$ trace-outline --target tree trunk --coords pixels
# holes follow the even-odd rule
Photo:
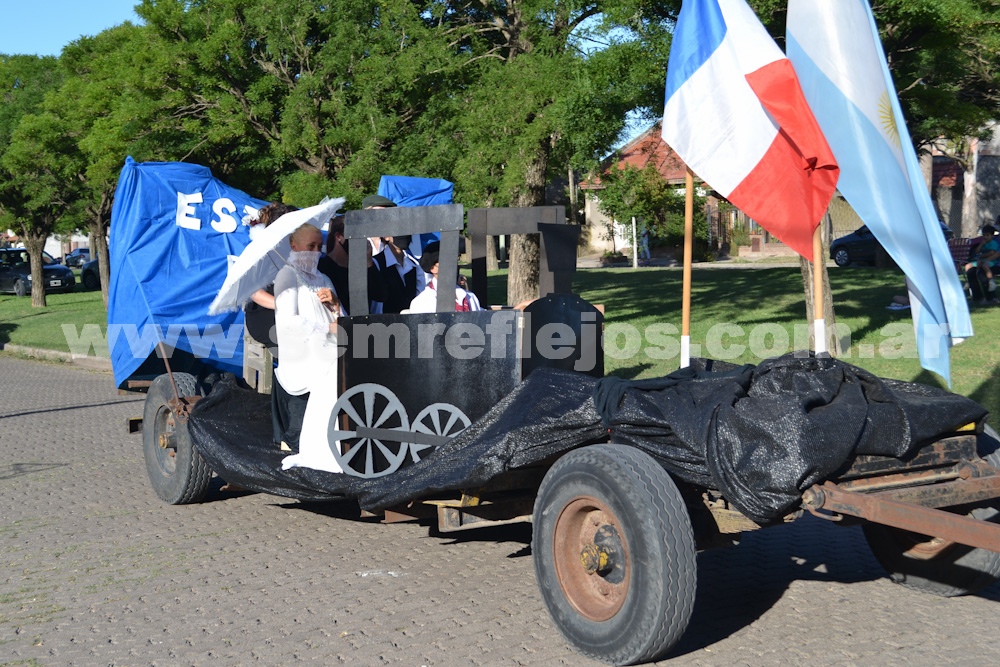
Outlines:
[[[497,248],[496,246],[497,238],[492,236],[487,238],[486,257],[487,271],[495,271],[499,269],[499,263],[497,253]]]
[[[511,235],[511,244],[509,260],[507,304],[516,305],[524,301],[537,299],[539,295],[538,287],[539,279],[539,241],[538,234]]]
[[[967,157],[962,163],[964,167],[963,180],[962,225],[962,237],[969,238],[976,237],[981,223],[978,212],[977,181],[977,174],[979,151],[979,141],[972,138]]]
[[[513,305],[529,300],[537,299],[539,295],[539,238],[537,234],[512,235],[509,261],[507,303]],[[518,207],[540,206],[544,204],[545,177],[547,169],[548,144],[546,140],[538,147],[535,160],[527,169],[524,186],[513,204]]]
[[[110,274],[109,254],[107,240],[107,223],[102,217],[91,221],[88,227],[92,252],[92,259],[98,259],[98,268],[101,286],[102,297],[105,309],[108,307]]]
[[[48,234],[32,229],[23,229],[25,247],[29,253],[31,278],[31,301],[32,307],[47,307],[43,269],[42,254]]]
[[[836,330],[836,319],[830,286],[827,266],[824,260],[822,271],[824,309],[824,319],[826,324],[827,338],[827,349],[833,357],[839,357],[843,352]],[[815,311],[813,285],[814,264],[800,256],[800,268],[802,274],[806,306],[806,318],[809,325],[809,349],[815,349],[815,328],[813,324]],[[829,257],[829,212],[821,223],[823,229],[822,240],[822,253],[824,258]]]

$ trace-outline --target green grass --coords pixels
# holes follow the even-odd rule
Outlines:
[[[784,350],[781,345],[769,353],[775,337],[787,339],[787,350],[807,348],[801,333],[806,326],[801,276],[798,268],[758,267],[738,269],[700,265],[693,272],[691,337],[701,354],[740,363],[755,363]],[[607,331],[627,329],[641,340],[636,354],[605,354],[605,372],[628,378],[656,377],[676,370],[681,311],[681,270],[672,268],[585,269],[578,271],[574,289],[592,303],[605,305]],[[830,270],[837,322],[849,326],[853,345],[842,358],[880,376],[943,386],[939,377],[921,369],[916,354],[909,311],[886,311],[894,295],[904,293],[902,275],[893,271],[854,268]],[[46,309],[32,309],[29,299],[0,294],[0,343],[69,352],[69,346],[61,326],[68,323],[79,331],[87,324],[105,324],[106,315],[99,292],[79,292],[49,295]],[[1000,415],[1000,308],[984,307],[972,309],[972,321],[977,335],[951,350],[952,390],[980,402],[995,415]],[[495,296],[505,294],[506,271],[491,273],[488,291]],[[719,338],[720,324],[728,328],[729,336]],[[624,347],[626,333],[619,333],[619,347]],[[795,342],[795,327],[800,328],[800,345]],[[760,338],[755,346],[750,345],[753,334]],[[717,345],[708,345],[714,334]]]
[[[787,340],[787,351],[809,348],[801,274],[798,268],[757,267],[737,269],[702,265],[693,270],[691,336],[692,346],[702,345],[701,355],[742,363],[754,363],[785,350],[780,347],[768,354],[775,334]],[[649,341],[650,325],[672,325],[668,339],[680,341],[682,271],[674,268],[578,270],[574,288],[585,300],[605,306],[605,331],[629,324],[644,335],[639,353],[619,360],[606,352],[605,372],[627,378],[658,377],[678,368],[677,342]],[[919,367],[910,312],[885,310],[894,295],[905,293],[902,275],[893,271],[853,268],[829,270],[837,321],[851,330],[851,346],[842,359],[883,377],[943,386],[943,380]],[[977,400],[991,412],[991,425],[1000,426],[1000,316],[1000,307],[972,308],[972,321],[976,336],[951,349],[952,391]],[[490,294],[504,294],[506,275],[500,271],[490,277]],[[737,335],[719,338],[720,325]],[[751,347],[751,336],[771,332]],[[705,349],[712,333],[720,344]],[[795,344],[795,328],[800,328],[800,345]]]
[[[83,291],[78,284],[77,291],[67,294],[48,294],[46,298],[47,306],[43,308],[32,308],[30,297],[19,297],[4,294],[0,296],[0,344],[10,344],[33,348],[69,352],[69,345],[61,326],[67,324],[75,326],[78,333],[86,324],[106,325],[107,317],[100,291]],[[98,354],[108,357],[108,350],[99,350]]]

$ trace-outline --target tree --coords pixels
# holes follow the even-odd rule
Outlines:
[[[872,8],[909,132],[915,148],[920,153],[938,148],[962,165],[968,179],[975,179],[973,141],[989,139],[991,125],[1000,115],[1000,4],[975,0],[872,0]],[[750,0],[760,17],[780,45],[784,43],[786,0]],[[972,236],[979,222],[972,214],[967,202],[963,212],[963,235]],[[966,188],[971,194],[976,188]]]
[[[129,155],[140,161],[155,159],[170,159],[180,153],[185,141],[168,142],[165,133],[157,131],[160,113],[169,99],[161,88],[147,84],[143,72],[163,70],[164,66],[152,67],[165,51],[158,49],[150,50],[148,32],[145,28],[126,23],[91,37],[81,38],[64,49],[59,59],[66,75],[57,95],[47,96],[44,106],[47,111],[63,120],[68,134],[74,141],[73,151],[64,156],[74,160],[74,177],[79,187],[78,196],[71,206],[71,216],[78,226],[89,232],[94,257],[98,262],[103,302],[107,308],[110,268],[107,240],[114,194],[125,157]]]
[[[623,169],[614,168],[602,174],[601,181],[605,188],[601,191],[599,207],[605,214],[622,223],[629,221],[633,216],[641,220],[653,235],[672,245],[683,244],[685,199],[676,193],[674,188],[667,183],[654,165],[649,164],[641,170],[629,164]],[[695,198],[703,200],[695,203],[694,238],[705,240],[707,231],[707,221],[704,215],[703,198]]]
[[[18,229],[30,256],[32,285],[32,305],[39,308],[46,305],[42,267],[42,254],[46,239],[55,229],[73,198],[73,184],[66,174],[67,161],[60,155],[69,143],[57,118],[47,114],[39,113],[45,94],[58,86],[62,76],[55,58],[30,56],[0,56],[0,94],[3,102],[0,106],[0,222]]]
[[[589,166],[619,138],[628,112],[638,108],[653,108],[662,103],[664,72],[669,44],[668,24],[676,14],[680,2],[636,3],[629,1],[569,4],[555,1],[446,3],[440,17],[463,36],[475,73],[458,99],[462,112],[452,124],[462,150],[453,172],[457,191],[464,202],[476,201],[499,206],[535,206],[544,204],[544,187],[554,174],[562,174],[567,166]],[[516,236],[512,245],[507,300],[513,304],[537,296],[537,238]],[[603,42],[602,49],[594,50],[595,39]]]
[[[299,204],[325,190],[345,195],[352,206],[388,171],[448,178],[456,182],[457,199],[468,206],[495,205],[532,206],[544,203],[544,188],[551,175],[576,162],[584,165],[611,147],[624,126],[625,112],[640,106],[654,107],[662,97],[663,71],[669,40],[665,25],[680,4],[672,1],[651,8],[633,0],[618,0],[606,7],[593,2],[577,7],[554,1],[485,3],[413,2],[406,0],[303,0],[275,5],[264,0],[145,0],[137,10],[158,39],[168,43],[178,61],[164,80],[183,97],[171,116],[174,122],[203,129],[203,144],[195,151],[213,154],[212,168],[228,179],[229,165],[219,169],[218,153],[227,142],[235,142],[231,153],[245,157],[235,185],[247,188],[248,179],[282,191],[284,200]],[[511,300],[537,292],[537,243],[514,245]],[[594,38],[605,40],[604,49],[594,49]]]
[[[426,17],[423,6],[403,0],[302,0],[277,4],[263,0],[207,0],[195,4],[179,0],[145,0],[137,10],[160,40],[170,43],[176,55],[176,89],[185,98],[174,106],[174,122],[200,128],[203,143],[196,152],[209,152],[213,169],[230,183],[272,198],[281,192],[289,203],[314,204],[316,194],[343,194],[352,207],[373,190],[397,143],[422,116],[434,91],[447,91],[454,52],[442,30]]]

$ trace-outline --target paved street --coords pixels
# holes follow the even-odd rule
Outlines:
[[[535,587],[526,525],[435,537],[418,524],[384,525],[354,518],[351,504],[307,505],[263,494],[224,495],[215,486],[207,503],[177,507],[163,505],[148,487],[139,436],[126,435],[125,418],[142,414],[142,397],[118,397],[109,374],[0,356],[0,665],[80,666],[396,665],[592,665],[569,648],[551,624]],[[872,665],[996,665],[1000,639],[1000,586],[979,596],[947,600],[911,592],[884,579],[857,528],[842,528],[808,517],[789,525],[746,535],[739,547],[700,554],[697,607],[687,634],[664,666]]]

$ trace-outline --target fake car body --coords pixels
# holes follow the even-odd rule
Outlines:
[[[532,551],[540,592],[556,625],[576,650],[614,665],[652,661],[665,654],[684,634],[694,606],[697,550],[734,544],[741,532],[796,519],[807,511],[844,525],[861,521],[876,557],[897,582],[939,595],[956,595],[982,590],[1000,577],[1000,504],[1000,440],[977,424],[955,424],[904,457],[853,454],[843,466],[803,490],[798,506],[771,521],[752,521],[719,489],[686,481],[644,450],[631,422],[609,429],[591,419],[584,433],[556,455],[531,438],[522,436],[514,449],[501,442],[499,458],[515,464],[482,475],[483,459],[455,458],[474,438],[493,429],[502,438],[510,431],[495,411],[503,407],[517,416],[540,409],[557,433],[567,411],[558,405],[545,414],[545,379],[562,373],[599,382],[603,367],[597,331],[601,312],[568,292],[576,257],[554,251],[571,229],[556,217],[548,228],[537,221],[547,210],[472,210],[473,290],[485,285],[485,238],[491,234],[542,231],[542,298],[534,310],[387,316],[359,314],[341,320],[347,339],[337,401],[326,417],[330,444],[344,474],[300,471],[281,476],[275,450],[262,455],[264,472],[276,485],[259,485],[209,452],[203,406],[227,407],[222,389],[182,371],[156,377],[149,388],[142,423],[143,447],[152,488],[167,504],[201,502],[212,473],[258,490],[311,499],[341,495],[370,497],[382,479],[395,488],[420,479],[420,471],[465,468],[468,487],[434,482],[420,488],[409,502],[389,506],[376,499],[368,504],[388,522],[436,516],[441,531],[515,521],[533,522]],[[462,207],[427,209],[348,212],[345,232],[351,245],[352,276],[364,276],[364,237],[430,231],[441,232],[441,284],[454,283]],[[578,334],[556,359],[539,353],[539,333],[558,322]],[[446,349],[449,330],[490,332],[458,348],[480,350],[478,355],[458,359]],[[541,378],[543,390],[525,404],[516,402],[523,387]],[[363,279],[352,279],[352,304],[368,304]],[[384,331],[382,355],[373,334]],[[516,460],[537,446],[540,455]],[[245,437],[241,449],[254,448]]]

